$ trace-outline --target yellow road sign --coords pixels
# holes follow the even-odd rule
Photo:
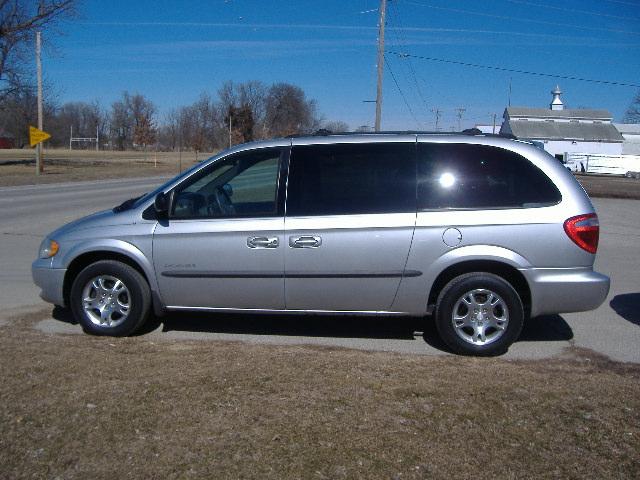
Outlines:
[[[29,130],[30,146],[33,147],[42,142],[50,138],[52,136],[48,133],[31,126],[30,125]]]

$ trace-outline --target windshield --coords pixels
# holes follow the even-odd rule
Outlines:
[[[143,195],[144,196],[139,197],[131,204],[129,208],[136,208],[145,203],[156,196],[157,194],[166,189],[171,185],[176,182],[177,179],[185,177],[189,175],[194,171],[202,166],[206,162],[211,159],[206,159],[201,162],[199,162],[180,174],[172,178],[158,187],[152,191]]]

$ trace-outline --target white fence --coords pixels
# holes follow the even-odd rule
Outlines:
[[[615,155],[593,154],[588,154],[566,153],[564,162],[565,166],[574,172],[620,175],[625,175],[629,172],[640,172],[640,155]]]

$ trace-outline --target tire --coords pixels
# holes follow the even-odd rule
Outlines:
[[[520,334],[524,323],[524,312],[521,299],[513,287],[500,276],[483,272],[473,272],[456,277],[445,286],[438,296],[435,312],[436,327],[442,340],[453,352],[465,355],[490,356],[504,354],[511,344],[516,341]]]
[[[142,326],[146,320],[150,311],[151,299],[150,289],[148,283],[140,273],[129,265],[114,260],[103,260],[89,265],[80,272],[73,283],[70,294],[70,306],[75,318],[81,325],[84,331],[89,334],[107,336],[126,336],[132,334]]]

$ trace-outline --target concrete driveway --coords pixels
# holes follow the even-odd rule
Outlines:
[[[565,348],[572,346],[587,348],[619,361],[640,362],[640,200],[594,199],[602,227],[596,270],[611,276],[612,285],[609,297],[600,308],[592,312],[538,318],[530,321],[518,342],[511,347],[506,358],[547,358],[561,354]],[[161,177],[98,182],[0,188],[1,255],[0,260],[0,323],[18,312],[43,311],[43,319],[37,327],[50,332],[80,333],[80,328],[72,323],[67,312],[55,310],[38,298],[38,290],[31,282],[30,267],[43,236],[62,224],[89,213],[112,207],[126,199],[148,191],[161,182]],[[294,344],[307,343],[372,350],[385,350],[418,354],[443,354],[444,349],[429,322],[412,319],[385,318],[323,317],[236,315],[209,315],[182,313],[168,316],[160,323],[149,326],[145,335],[159,340],[170,339],[228,340],[280,344]]]

